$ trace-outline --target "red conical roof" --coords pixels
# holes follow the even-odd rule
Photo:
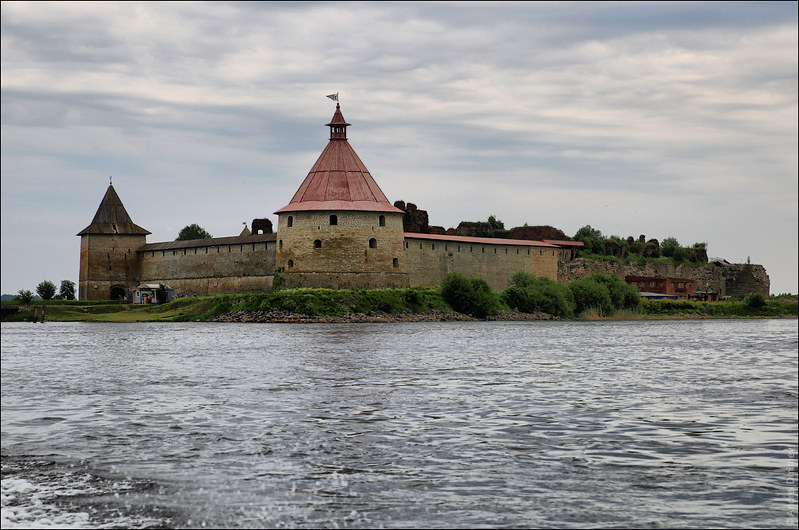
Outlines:
[[[335,113],[331,122],[327,124],[331,130],[330,140],[289,204],[275,212],[277,214],[294,211],[323,210],[350,210],[404,213],[400,209],[393,206],[388,200],[370,174],[368,170],[348,142],[346,136],[346,127],[350,125],[345,121],[337,104]]]

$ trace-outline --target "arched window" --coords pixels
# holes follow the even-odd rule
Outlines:
[[[288,264],[288,268],[293,268],[294,264],[293,260],[289,260],[287,266]]]
[[[314,241],[314,248],[322,248],[322,244],[321,240],[318,240],[318,239]]]
[[[287,227],[292,227],[293,225],[293,216],[288,216],[287,221]]]
[[[375,238],[371,238],[370,240],[369,238],[369,248],[376,248],[377,244],[377,243]]]
[[[386,220],[384,215],[380,215],[379,218],[379,226],[383,227],[386,226]]]
[[[329,223],[331,225],[337,225],[338,223],[338,219],[336,214],[332,214],[331,216],[330,214]]]
[[[398,268],[399,264],[399,262],[398,258],[393,258],[392,263],[392,264],[394,268]]]

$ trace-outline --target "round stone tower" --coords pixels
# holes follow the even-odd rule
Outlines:
[[[283,277],[287,287],[367,288],[407,287],[409,282],[404,261],[403,211],[391,204],[376,183],[363,163],[348,142],[346,130],[350,124],[345,121],[337,102],[334,118],[326,126],[330,127],[330,140],[289,204],[275,212],[278,216],[276,262],[277,274]]]

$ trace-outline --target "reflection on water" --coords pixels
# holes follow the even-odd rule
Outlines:
[[[637,322],[497,322],[317,325],[243,324],[2,324],[2,414],[3,526],[321,527],[650,526],[795,527],[796,523],[796,460],[797,434],[797,323],[794,319]]]

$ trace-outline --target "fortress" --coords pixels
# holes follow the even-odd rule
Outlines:
[[[112,185],[108,188],[90,225],[76,235],[81,236],[79,298],[83,300],[131,298],[131,290],[142,284],[167,284],[177,296],[206,295],[270,291],[276,283],[286,287],[373,288],[437,286],[449,271],[486,280],[493,290],[505,289],[511,276],[520,270],[558,280],[559,265],[569,261],[574,248],[583,244],[571,241],[510,239],[417,233],[403,230],[405,211],[391,204],[347,140],[347,124],[338,105],[329,126],[331,135],[327,145],[288,204],[277,210],[278,222],[275,234],[269,219],[257,219],[238,236],[182,241],[147,243],[148,231],[133,222]]]

